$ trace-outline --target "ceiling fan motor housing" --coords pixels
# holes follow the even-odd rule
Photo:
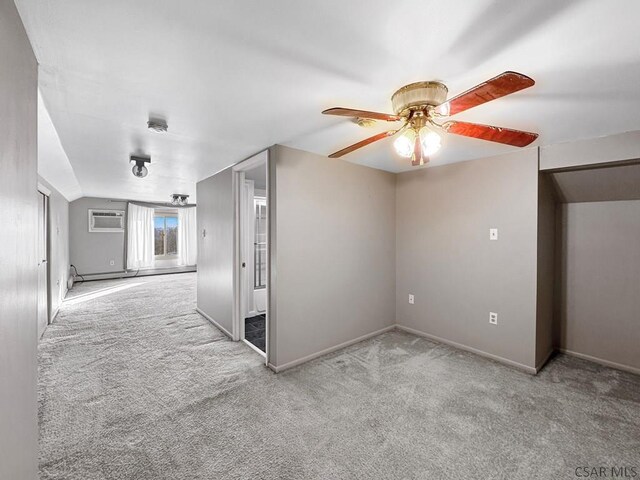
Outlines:
[[[398,116],[409,116],[412,110],[422,110],[429,106],[435,107],[446,101],[448,90],[446,86],[442,83],[433,81],[424,81],[410,84],[402,87],[393,94],[391,98],[393,110]]]

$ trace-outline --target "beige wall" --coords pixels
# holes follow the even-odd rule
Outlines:
[[[552,170],[570,168],[581,166],[604,164],[612,162],[626,162],[640,160],[640,131],[635,131],[589,139],[585,139],[541,147],[540,160],[540,170]]]
[[[536,325],[538,157],[536,147],[501,156],[402,173],[397,176],[396,203],[397,243],[397,301],[396,318],[399,325],[496,357],[530,370],[536,365]],[[499,228],[499,240],[489,241],[489,229],[493,227]],[[498,312],[498,326],[489,324],[489,312]],[[415,305],[408,304],[408,294],[415,294]]]
[[[583,347],[583,338],[598,331],[580,305],[593,297],[583,295],[584,287],[557,266],[563,261],[589,269],[589,263],[575,256],[583,248],[577,240],[577,250],[566,252],[558,241],[563,231],[550,175],[538,172],[538,149],[532,148],[505,155],[394,175],[278,145],[271,149],[270,184],[271,259],[271,326],[269,334],[271,364],[281,369],[397,323],[401,327],[501,360],[531,372],[540,367],[553,348],[557,346],[623,365],[635,365],[633,333],[622,332],[601,351]],[[228,330],[232,327],[233,283],[233,218],[232,175],[229,169],[199,184],[199,198],[204,198],[210,214],[204,214],[211,243],[199,247],[213,256],[201,272],[199,307]],[[635,278],[610,293],[600,293],[603,307],[619,313],[614,331],[630,327],[626,313],[640,311],[627,290]],[[562,342],[559,334],[560,301],[567,298],[567,291],[581,300],[563,319]],[[499,228],[499,240],[490,242],[488,232],[491,227]],[[489,325],[489,311],[498,312],[498,326]],[[615,306],[608,303],[617,295],[625,296]],[[415,305],[408,304],[408,294],[415,295]],[[590,233],[581,237],[598,238]]]
[[[198,183],[197,187],[198,209],[197,213],[198,239],[197,305],[199,309],[231,334],[233,322],[233,289],[234,213],[232,168],[229,168]],[[201,235],[206,229],[206,236]]]
[[[555,172],[551,174],[558,198],[563,203],[620,200],[640,200],[640,163],[631,164],[627,163],[622,164],[612,163],[605,167],[593,168],[581,168],[573,170],[566,170]]]
[[[0,479],[31,480],[37,478],[38,435],[37,426],[37,320],[36,316],[37,294],[37,267],[36,248],[37,228],[37,63],[14,3],[10,0],[0,0],[0,187],[2,227],[0,233],[0,285],[0,293]]]
[[[536,366],[540,368],[554,350],[554,301],[556,278],[555,258],[556,230],[556,197],[551,178],[546,174],[539,174],[538,193],[538,224],[537,247],[537,302],[536,313],[537,317],[536,324]]]
[[[640,373],[640,272],[640,201],[627,201],[576,203],[561,205],[561,245],[562,251],[560,271],[561,283],[559,303],[559,347],[573,352],[635,369]]]
[[[50,242],[49,261],[49,293],[51,301],[51,313],[52,317],[56,314],[67,292],[67,283],[69,276],[70,255],[69,252],[69,203],[61,193],[45,180],[39,176],[39,182],[49,189],[51,193],[49,197],[49,238]]]
[[[274,202],[276,235],[277,295],[275,322],[271,326],[275,341],[271,341],[270,363],[281,368],[328,349],[395,324],[395,176],[389,173],[277,145],[271,152],[275,167],[276,197]]]

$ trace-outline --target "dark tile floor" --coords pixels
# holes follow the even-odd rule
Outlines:
[[[264,314],[263,314],[245,319],[245,339],[264,352],[265,350],[265,324],[266,318]]]

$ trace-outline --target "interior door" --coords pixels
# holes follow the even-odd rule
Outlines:
[[[38,191],[38,245],[37,249],[38,261],[38,307],[37,312],[38,334],[40,338],[49,322],[48,291],[48,250],[47,246],[48,224],[48,217],[47,213],[48,207],[48,197]]]
[[[241,316],[243,326],[245,320],[252,312],[253,308],[253,278],[252,274],[253,270],[253,212],[254,182],[251,180],[244,180],[240,203],[240,225],[241,247]],[[244,327],[243,327],[241,338],[244,338]]]

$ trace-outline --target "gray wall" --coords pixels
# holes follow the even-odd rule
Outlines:
[[[536,329],[538,150],[533,148],[506,155],[399,174],[397,178],[396,204],[397,218],[397,304],[396,317],[398,324],[473,350],[495,356],[529,370],[536,365]],[[490,227],[499,228],[499,240],[489,241]],[[490,311],[498,313],[498,326],[491,325],[488,320]],[[408,294],[415,294],[415,305],[408,304]]]
[[[0,191],[2,227],[0,233],[0,283],[2,287],[0,297],[0,479],[28,480],[37,478],[38,433],[37,428],[37,320],[36,316],[37,294],[36,250],[37,218],[37,63],[13,1],[0,0],[0,160]]]
[[[123,201],[115,201],[99,198],[83,197],[70,203],[69,210],[70,263],[76,267],[79,274],[84,275],[113,272],[122,272],[126,268],[124,259],[125,245],[125,232],[109,233],[90,233],[88,229],[88,209],[124,210],[126,215],[126,209],[127,203]],[[110,260],[114,260],[114,266],[110,265]]]
[[[234,214],[232,169],[229,168],[197,184],[198,210],[197,214],[198,232],[197,304],[198,308],[230,333],[232,332],[233,299],[233,286]],[[206,236],[201,235],[206,229]]]
[[[537,302],[536,341],[536,366],[540,367],[547,360],[554,349],[554,289],[556,281],[555,249],[556,241],[556,198],[552,180],[548,174],[539,174],[538,195],[538,223],[537,246]]]
[[[51,317],[55,315],[65,296],[67,291],[67,281],[69,277],[69,267],[70,263],[69,248],[69,203],[61,193],[57,191],[54,187],[41,177],[39,177],[39,181],[52,192],[49,197],[49,237],[50,241],[49,264],[49,293],[51,301]]]
[[[277,300],[275,322],[270,323],[274,339],[270,346],[270,363],[279,368],[301,359],[395,324],[394,297],[395,281],[395,176],[389,173],[277,145],[271,152],[275,168],[275,214],[271,220],[276,224]]]
[[[560,331],[559,346],[564,349],[601,360],[640,370],[640,277],[640,201],[627,201],[576,203],[561,205],[561,235],[562,255],[559,317]]]

